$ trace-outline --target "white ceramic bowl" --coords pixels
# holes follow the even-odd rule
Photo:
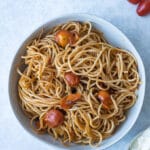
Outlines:
[[[81,150],[87,149],[85,150],[98,149],[105,149],[119,140],[131,129],[138,117],[141,110],[144,98],[145,88],[145,72],[143,64],[141,59],[138,53],[135,48],[126,36],[119,30],[114,26],[108,22],[95,16],[93,16],[85,14],[70,14],[72,15],[68,15],[51,20],[47,23],[40,27],[26,39],[17,52],[13,61],[10,73],[9,84],[9,92],[11,105],[14,112],[21,125],[31,134],[41,140],[49,144],[50,149],[60,149]],[[22,66],[21,65],[21,56],[24,55],[25,51],[25,47],[31,42],[31,40],[38,36],[39,32],[44,28],[44,32],[48,31],[50,28],[56,25],[67,22],[68,21],[88,21],[92,22],[92,25],[96,28],[103,32],[105,37],[108,41],[108,42],[117,47],[123,48],[128,50],[132,52],[136,58],[137,59],[139,72],[142,83],[139,87],[139,89],[137,93],[138,95],[137,101],[135,105],[129,110],[127,114],[127,118],[124,123],[122,123],[113,135],[109,138],[103,141],[101,145],[97,148],[93,148],[89,146],[85,146],[77,145],[74,144],[69,147],[65,147],[57,141],[54,142],[54,141],[50,136],[46,135],[38,135],[33,132],[31,128],[29,123],[29,119],[24,115],[21,109],[18,104],[18,100],[19,98],[17,90],[17,85],[19,76],[16,71],[17,67],[19,66],[24,67]]]

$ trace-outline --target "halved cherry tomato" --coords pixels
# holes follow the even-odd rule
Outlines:
[[[111,104],[112,106],[112,101],[110,95],[108,91],[99,91],[98,95],[98,99],[101,101],[102,105],[105,109],[110,109]]]
[[[137,8],[137,12],[139,16],[143,16],[149,13],[150,13],[150,0],[141,0]]]
[[[79,37],[77,33],[75,32],[70,32],[66,30],[60,30],[56,33],[55,38],[56,42],[61,46],[64,47],[68,44],[72,45],[73,44],[79,39]]]
[[[130,2],[134,4],[136,4],[140,2],[140,0],[127,0]]]
[[[67,82],[69,86],[74,87],[78,85],[80,81],[79,75],[78,77],[76,74],[75,74],[71,72],[66,72],[64,76],[64,77]]]
[[[67,96],[66,96],[61,100],[60,104],[63,109],[68,109],[72,107],[75,103],[77,101],[81,99],[81,94],[77,93],[78,94],[71,94]]]
[[[50,110],[45,114],[44,119],[45,123],[49,126],[47,127],[53,128],[57,127],[62,124],[64,120],[64,116],[62,112],[58,110],[53,109],[51,110]]]

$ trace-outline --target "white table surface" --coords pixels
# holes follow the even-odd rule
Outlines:
[[[125,0],[0,0],[0,150],[25,150],[29,149],[36,150],[50,150],[49,146],[32,137],[29,133],[27,133],[19,123],[15,117],[13,113],[9,102],[8,91],[8,79],[10,67],[12,61],[15,54],[17,50],[21,44],[30,33],[35,29],[52,18],[65,14],[70,13],[86,13],[93,14],[105,19],[113,24],[123,31],[135,46],[142,58],[146,69],[147,83],[146,93],[145,98],[144,105],[137,121],[134,126],[126,136],[120,141],[106,150],[127,150],[128,145],[129,143],[135,135],[150,125],[150,77],[149,79],[150,71],[150,15],[146,17],[140,17],[135,13],[136,7]]]

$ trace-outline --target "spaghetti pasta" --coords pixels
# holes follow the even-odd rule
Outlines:
[[[99,145],[103,139],[107,138],[113,134],[118,125],[126,119],[126,110],[133,106],[136,101],[136,91],[140,82],[136,59],[130,52],[115,47],[107,43],[102,33],[93,28],[90,22],[70,22],[56,26],[50,32],[45,35],[33,40],[31,44],[27,46],[26,55],[22,57],[26,66],[23,73],[18,70],[20,77],[18,84],[18,90],[20,98],[19,102],[23,110],[31,120],[31,123],[35,131],[39,133],[47,132],[56,139],[58,139],[64,143],[72,143],[95,145]],[[59,45],[55,38],[56,35],[61,29],[71,33],[75,33],[78,37],[76,41],[66,45],[64,47]],[[58,126],[49,126],[45,120],[45,115],[50,110],[60,110],[56,113],[50,112],[56,115],[61,112],[64,117],[64,121],[61,117],[54,120],[55,124],[60,123]],[[105,91],[110,94],[111,103],[108,108],[108,103],[98,99],[98,95],[99,91]],[[75,97],[78,92],[78,98],[73,98],[73,102],[69,102],[70,98],[66,97],[71,94]],[[61,105],[62,99],[70,106],[65,108]],[[76,76],[69,75],[67,79],[64,74],[70,72]],[[76,80],[76,84],[67,84],[72,80]]]

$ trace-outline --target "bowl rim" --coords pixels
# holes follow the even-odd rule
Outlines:
[[[21,126],[22,126],[29,135],[32,135],[32,137],[37,137],[34,139],[38,139],[41,143],[45,143],[50,146],[54,147],[58,149],[64,149],[46,142],[47,141],[44,141],[39,138],[38,138],[36,134],[33,134],[27,130],[27,129],[22,123],[19,119],[18,116],[17,111],[16,113],[13,106],[13,102],[11,96],[11,90],[10,86],[11,82],[11,75],[13,71],[13,67],[14,65],[15,59],[17,56],[22,46],[27,42],[29,38],[38,32],[45,26],[51,22],[55,21],[60,19],[73,17],[72,21],[75,17],[91,18],[97,22],[95,23],[102,22],[112,27],[119,32],[119,33],[132,47],[133,51],[134,51],[135,51],[137,56],[138,56],[138,60],[140,61],[141,68],[140,68],[142,71],[142,82],[144,89],[143,88],[141,95],[142,93],[142,99],[140,104],[138,113],[133,117],[135,117],[132,122],[131,121],[130,127],[127,128],[125,132],[124,132],[117,138],[115,140],[108,143],[102,146],[100,146],[94,149],[104,149],[109,147],[116,143],[124,137],[131,129],[135,123],[141,111],[143,105],[145,93],[146,81],[146,77],[144,65],[142,59],[139,54],[138,52],[132,43],[123,32],[110,22],[98,16],[90,14],[84,13],[69,13],[71,14],[67,14],[51,18],[46,22],[41,25],[32,31],[31,34],[30,34],[26,36],[24,41],[22,42],[21,43],[14,56],[11,63],[11,67],[9,72],[8,89],[9,99],[11,107],[20,125]],[[66,147],[65,149],[67,149]],[[133,52],[132,53],[134,54]]]

